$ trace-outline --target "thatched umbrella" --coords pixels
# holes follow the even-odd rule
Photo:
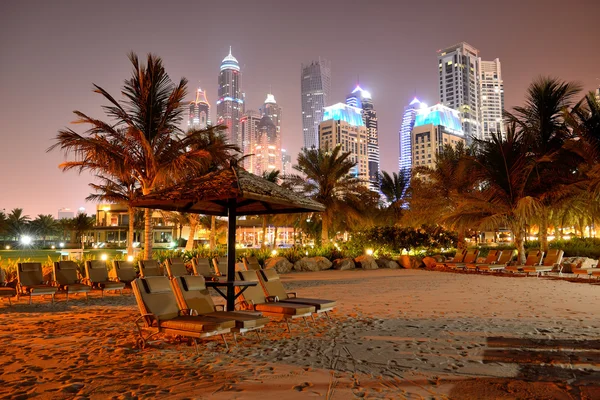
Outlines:
[[[221,216],[228,216],[228,231],[227,250],[228,262],[227,277],[235,277],[235,257],[236,219],[238,215],[283,214],[287,213],[320,212],[324,211],[324,205],[299,195],[263,178],[250,173],[236,166],[236,165],[213,172],[201,177],[194,178],[157,192],[142,197],[131,205],[135,207],[156,209]],[[233,310],[235,297],[234,288],[230,286],[227,290],[227,310]]]

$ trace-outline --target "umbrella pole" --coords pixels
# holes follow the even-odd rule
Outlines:
[[[227,252],[227,280],[231,281],[235,280],[236,245],[236,220],[237,216],[236,203],[236,199],[228,199],[228,229]],[[235,295],[233,285],[229,285],[227,288],[227,311],[234,311]]]

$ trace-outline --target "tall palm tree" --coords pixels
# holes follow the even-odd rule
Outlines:
[[[361,184],[360,180],[350,175],[351,170],[357,165],[350,158],[351,152],[342,152],[340,145],[331,149],[303,149],[298,156],[297,164],[292,167],[303,175],[291,175],[286,178],[291,185],[301,189],[304,193],[325,206],[325,211],[321,213],[321,238],[323,245],[329,241],[329,231],[332,227],[332,222],[336,213],[357,214],[359,213],[350,207],[343,200],[344,195],[353,191]]]
[[[2,236],[3,240],[3,246],[5,237],[8,233],[8,222],[7,217],[4,211],[0,211],[0,236]]]
[[[54,235],[58,232],[59,228],[58,224],[56,220],[51,214],[46,215],[40,214],[31,223],[32,228],[34,233],[42,238],[44,248],[46,245],[46,240],[47,236]]]
[[[7,232],[13,239],[17,240],[21,236],[27,233],[27,227],[31,220],[29,216],[23,214],[23,208],[14,208],[7,216]]]
[[[71,219],[71,224],[72,228],[75,233],[75,240],[77,243],[82,242],[83,236],[94,228],[95,224],[95,219],[93,216],[89,216],[85,213],[78,213],[75,218]]]
[[[398,173],[394,172],[391,175],[385,171],[382,172],[380,176],[380,189],[388,204],[388,209],[393,212],[394,219],[394,223],[398,223],[401,217],[404,200],[403,198],[409,184],[409,175],[406,170],[402,170]]]
[[[176,84],[172,83],[159,57],[149,54],[145,66],[133,52],[129,57],[133,67],[132,77],[126,80],[122,89],[123,101],[118,101],[100,86],[94,85],[96,93],[100,94],[108,103],[104,110],[110,122],[95,119],[79,111],[74,111],[78,118],[76,123],[91,126],[86,132],[80,134],[68,128],[59,131],[55,144],[49,150],[59,148],[68,153],[74,153],[75,159],[59,165],[64,171],[74,169],[81,171],[87,170],[127,182],[126,176],[134,180],[144,196],[165,185],[205,173],[210,169],[223,164],[237,148],[226,143],[218,128],[210,128],[206,130],[191,130],[184,134],[179,127],[184,109],[182,103],[185,97],[187,80],[183,78]],[[152,252],[152,210],[145,209],[145,257],[150,259]]]

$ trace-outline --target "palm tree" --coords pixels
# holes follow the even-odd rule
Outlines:
[[[71,224],[72,228],[75,233],[75,240],[77,243],[82,242],[83,236],[94,228],[95,224],[95,220],[94,216],[89,216],[85,213],[78,213],[76,217],[71,220]]]
[[[95,119],[79,111],[74,111],[78,118],[76,123],[91,126],[83,135],[67,128],[59,131],[56,144],[49,149],[59,148],[75,156],[74,160],[64,162],[60,166],[64,171],[75,169],[80,172],[86,170],[125,182],[132,178],[144,196],[166,185],[205,173],[211,168],[222,165],[230,158],[230,152],[238,150],[235,146],[226,144],[218,126],[203,130],[189,130],[185,136],[179,127],[184,109],[182,103],[185,97],[187,80],[183,78],[176,84],[172,83],[159,57],[149,54],[145,65],[141,64],[134,53],[130,53],[129,58],[133,67],[132,77],[125,81],[122,91],[125,100],[119,102],[100,86],[94,85],[94,92],[100,94],[109,103],[103,109],[111,121],[107,122]],[[152,254],[152,210],[145,209],[145,257],[150,258]]]
[[[394,172],[391,175],[384,171],[380,174],[380,189],[386,200],[389,205],[388,209],[392,211],[394,216],[394,222],[398,223],[401,217],[404,200],[402,200],[409,184],[409,174],[407,170],[402,170],[398,173]]]
[[[39,214],[36,219],[31,222],[31,225],[35,234],[42,237],[44,248],[46,245],[46,240],[47,236],[53,235],[57,233],[59,229],[58,223],[55,218],[51,215],[45,215]]]
[[[4,211],[0,211],[0,236],[2,236],[3,240],[3,246],[5,237],[8,232],[8,222],[7,217]]]
[[[325,206],[325,211],[321,213],[321,238],[323,245],[329,241],[329,231],[332,227],[332,223],[335,215],[352,214],[359,218],[358,212],[343,201],[344,196],[353,191],[361,184],[360,180],[350,175],[351,170],[357,165],[350,158],[351,152],[342,152],[340,145],[330,149],[308,149],[304,148],[298,156],[297,164],[292,167],[304,175],[291,175],[285,179],[294,187],[301,189],[304,193]]]
[[[15,208],[7,215],[7,232],[13,239],[18,240],[19,237],[27,233],[26,230],[28,225],[30,221],[30,217],[23,214],[23,208]]]

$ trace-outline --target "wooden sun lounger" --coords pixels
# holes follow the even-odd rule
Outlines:
[[[17,293],[15,288],[9,287],[7,285],[4,270],[0,269],[0,298],[7,298],[9,303],[9,306],[12,306],[11,298],[15,296]]]
[[[541,264],[544,256],[544,252],[537,250],[529,251],[525,264],[521,265],[506,266],[505,270],[512,273],[523,272],[525,267],[536,266],[542,265]]]
[[[466,264],[465,266],[465,270],[472,271],[478,271],[478,267],[481,265],[487,265],[496,263],[500,257],[502,253],[502,251],[496,250],[490,250],[484,262],[482,263],[474,263]]]
[[[457,251],[454,256],[449,260],[444,261],[436,263],[436,267],[444,266],[445,267],[447,263],[458,262],[462,262],[467,252],[467,249],[463,249],[461,250],[457,250]]]
[[[527,275],[532,274],[536,274],[537,278],[544,274],[547,274],[555,269],[557,269],[559,273],[559,276],[562,276],[562,269],[561,265],[564,252],[563,250],[553,249],[549,250],[542,264],[543,265],[538,265],[526,266],[522,269]]]
[[[497,262],[495,263],[478,265],[477,267],[478,271],[485,272],[498,272],[504,270],[508,264],[512,261],[517,252],[516,250],[503,250]]]
[[[101,290],[102,298],[105,291],[118,291],[121,295],[126,283],[109,280],[106,262],[101,260],[89,260],[85,262],[86,275],[85,282],[94,288]]]
[[[88,295],[92,287],[83,283],[79,276],[77,264],[73,261],[57,261],[59,262],[54,262],[53,269],[54,280],[59,289],[66,293],[66,301],[68,302],[69,298],[69,294],[78,293],[84,293],[85,295],[86,301],[88,301]]]
[[[244,257],[243,260],[244,265],[246,270],[261,270],[262,268],[258,260],[255,256],[251,256],[253,257]]]
[[[181,258],[177,257],[178,258],[167,258],[166,263],[167,277],[172,278],[182,276],[190,275],[186,268],[185,264]]]
[[[163,272],[158,261],[151,259],[149,260],[139,260],[138,264],[140,271],[140,277],[158,276],[164,276]]]
[[[462,262],[449,262],[445,264],[448,267],[454,269],[464,269],[468,263],[469,264],[470,264],[475,262],[479,253],[479,249],[473,249],[467,251]]]
[[[59,288],[53,285],[48,281],[44,281],[41,263],[31,262],[25,263],[18,263],[17,272],[18,283],[17,290],[17,301],[21,295],[29,296],[29,304],[31,304],[32,296],[37,295],[43,296],[47,295],[51,296],[51,303],[54,304],[54,297]]]

